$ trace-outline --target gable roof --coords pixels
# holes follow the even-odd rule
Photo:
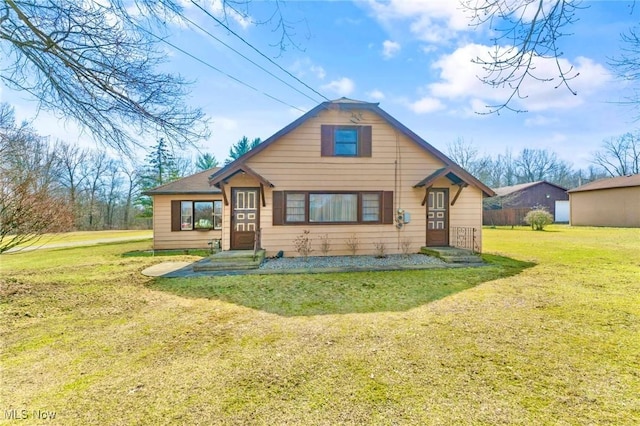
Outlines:
[[[337,109],[342,110],[368,110],[378,115],[420,147],[444,163],[445,167],[449,167],[454,174],[458,176],[463,180],[477,187],[488,196],[495,195],[494,191],[455,163],[445,155],[408,128],[379,107],[379,103],[373,103],[345,98],[344,97],[336,100],[324,102],[309,111],[264,141],[255,148],[246,153],[231,163],[210,176],[210,185],[215,185],[220,183],[228,173],[229,169],[245,162],[265,149],[275,141],[294,130],[311,118],[315,117],[321,112],[325,110]]]
[[[640,174],[634,174],[636,175],[631,175],[601,179],[591,182],[568,191],[569,193],[578,192],[597,190],[616,188],[640,186]]]
[[[445,167],[437,170],[416,184],[415,183],[414,188],[424,187],[428,187],[432,185],[436,180],[442,177],[445,177],[455,184],[459,185],[465,183],[470,184],[455,174],[451,169],[451,167]]]
[[[143,195],[158,195],[181,194],[204,194],[221,193],[220,189],[209,186],[209,176],[222,168],[218,167],[215,167],[210,169],[200,172],[157,187],[143,192]]]
[[[493,188],[497,196],[504,196],[520,191],[542,184],[544,184],[555,187],[563,191],[567,191],[567,189],[558,185],[545,181],[536,181],[532,182],[514,185],[497,188]]]

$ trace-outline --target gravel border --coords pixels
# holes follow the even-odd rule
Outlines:
[[[258,269],[263,271],[290,270],[326,269],[341,268],[352,268],[358,270],[373,270],[383,268],[396,267],[400,269],[405,267],[410,268],[416,266],[444,266],[448,264],[439,259],[431,256],[420,254],[414,254],[406,255],[398,254],[396,255],[388,255],[384,258],[380,258],[371,255],[351,256],[310,256],[305,259],[301,257],[289,258],[286,257],[273,259],[266,259]]]

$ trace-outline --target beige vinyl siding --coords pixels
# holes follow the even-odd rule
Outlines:
[[[222,230],[200,231],[171,231],[171,200],[185,201],[214,200],[222,200],[221,194],[203,194],[193,195],[183,194],[181,195],[154,195],[153,211],[154,249],[160,250],[165,249],[200,248],[209,248],[208,243],[213,239],[218,239],[222,238]],[[225,220],[225,207],[223,202],[223,227]]]
[[[482,207],[483,193],[479,188],[470,186],[463,189],[454,206],[450,208],[450,227],[475,227],[476,248],[482,249]],[[450,188],[450,203],[453,199],[458,189],[457,185]]]
[[[614,188],[570,193],[570,223],[573,227],[582,225],[591,226],[634,227],[640,227],[640,187],[622,187],[620,188]]]
[[[247,161],[248,166],[275,185],[274,190],[282,191],[305,190],[347,191],[394,191],[394,210],[402,208],[411,215],[411,222],[400,229],[393,225],[272,225],[272,188],[265,188],[266,207],[261,207],[262,246],[267,250],[267,255],[272,255],[282,249],[286,256],[297,256],[293,244],[294,239],[306,229],[310,230],[315,254],[320,254],[320,235],[328,234],[332,246],[330,254],[349,254],[345,241],[354,233],[360,241],[359,254],[374,254],[376,242],[384,242],[388,253],[401,253],[403,240],[410,240],[410,252],[416,252],[426,243],[426,206],[421,205],[426,188],[412,188],[415,184],[443,166],[442,163],[375,114],[369,111],[353,114],[349,111],[330,110],[321,113],[273,143],[266,149]],[[372,125],[372,157],[320,157],[321,124]],[[463,190],[455,205],[450,210],[450,226],[470,226],[481,227],[482,213],[481,193],[477,188],[469,187]],[[229,197],[231,187],[255,187],[260,186],[252,179],[242,174],[231,179],[226,188]],[[449,188],[450,202],[459,188],[446,179],[440,179],[433,187]],[[229,249],[229,208],[225,213],[223,236],[223,247]]]

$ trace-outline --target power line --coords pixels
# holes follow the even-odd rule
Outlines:
[[[311,97],[282,79],[263,67],[246,56],[211,33],[207,30],[201,27],[201,26],[185,16],[184,14],[179,15],[188,22],[209,36],[237,54],[257,67],[292,89],[301,94],[315,103],[317,103],[317,100]]]
[[[202,11],[224,28],[239,39],[248,46],[281,70],[312,91],[327,101],[331,101],[327,97],[317,91],[310,86],[305,83],[297,77],[285,69],[248,42],[242,37],[235,32],[225,24],[214,16],[209,12],[194,1],[194,0],[190,0],[192,4],[193,4]]]
[[[140,26],[138,28],[162,42],[168,45],[186,55],[206,66],[237,82],[238,83],[257,92],[262,94],[267,97],[275,101],[304,113],[308,112],[296,106],[290,104],[267,93],[258,89],[243,81],[221,70],[207,62],[186,51],[163,38],[158,36],[155,34]]]

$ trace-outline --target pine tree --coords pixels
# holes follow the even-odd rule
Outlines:
[[[204,153],[206,154],[199,155],[196,160],[196,168],[200,171],[204,171],[212,168],[218,166],[218,162],[214,155],[208,153]]]
[[[243,136],[239,141],[230,148],[229,154],[229,158],[225,161],[225,165],[227,165],[233,161],[237,159],[246,153],[255,148],[262,142],[260,138],[256,138],[251,141],[250,142],[247,136]]]
[[[146,163],[141,174],[141,182],[140,187],[142,191],[148,190],[156,187],[176,180],[181,177],[178,169],[176,160],[167,143],[164,138],[160,138],[157,143],[152,147],[150,152],[146,157]],[[151,197],[141,195],[136,202],[143,210],[141,217],[152,217],[152,201]]]

